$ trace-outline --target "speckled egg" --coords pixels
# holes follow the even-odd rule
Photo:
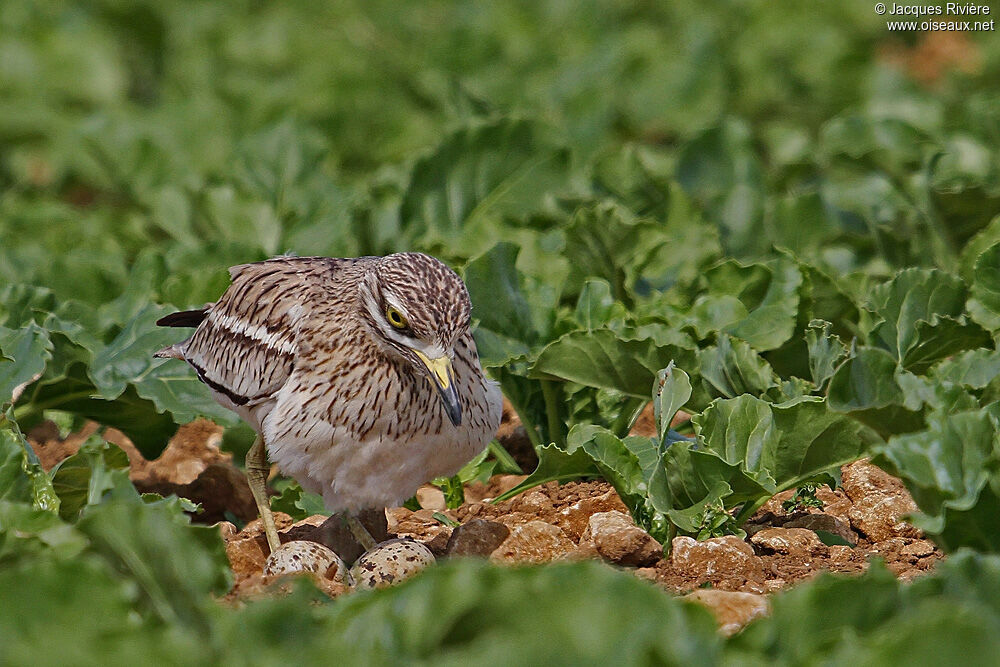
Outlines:
[[[435,562],[435,558],[429,548],[423,544],[410,539],[395,539],[384,542],[361,556],[351,569],[351,574],[355,587],[368,589],[384,587],[402,581]]]
[[[291,541],[281,545],[281,547],[270,554],[263,568],[263,574],[267,577],[271,577],[304,572],[311,573],[319,577],[325,577],[336,581],[343,582],[347,573],[346,565],[334,551],[319,543],[308,541]],[[330,567],[336,565],[336,570]]]

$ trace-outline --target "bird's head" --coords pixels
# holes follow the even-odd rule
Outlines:
[[[469,329],[471,304],[467,288],[459,276],[442,262],[423,253],[397,253],[379,259],[366,273],[360,285],[360,294],[363,313],[376,339],[386,352],[407,361],[436,388],[448,416],[454,425],[461,425],[462,415],[452,365],[456,341]]]

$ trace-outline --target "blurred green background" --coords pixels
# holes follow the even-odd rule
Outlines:
[[[46,284],[60,297],[102,303],[126,288],[132,268],[151,247],[165,264],[155,272],[156,298],[183,306],[211,300],[227,279],[220,267],[277,253],[346,255],[384,252],[408,245],[442,251],[432,238],[398,233],[408,222],[398,207],[416,161],[455,131],[475,121],[508,115],[536,119],[552,131],[546,141],[570,147],[574,175],[595,172],[594,161],[625,148],[639,150],[645,163],[676,180],[721,231],[726,251],[739,257],[760,254],[780,234],[782,196],[821,193],[823,210],[806,212],[817,246],[847,232],[880,241],[872,224],[913,241],[903,172],[932,179],[944,205],[961,206],[951,194],[976,191],[974,231],[996,210],[1000,132],[1000,47],[995,33],[890,33],[867,0],[831,3],[764,0],[688,2],[259,2],[6,0],[0,14],[0,280]],[[901,263],[941,263],[971,232],[953,228],[940,251],[881,248]],[[828,250],[826,260],[845,272],[866,262]],[[480,249],[452,246],[442,252],[457,261]],[[865,167],[874,163],[889,175],[873,178]],[[945,154],[928,170],[932,155]]]

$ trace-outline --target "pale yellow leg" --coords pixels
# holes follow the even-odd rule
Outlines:
[[[268,544],[271,552],[275,551],[281,546],[269,501],[269,497],[266,491],[266,483],[270,471],[263,439],[259,434],[253,445],[247,453],[246,458],[246,470],[250,488],[263,523]]]
[[[377,544],[373,537],[354,515],[349,512],[345,512],[343,516],[346,524],[357,542],[364,548],[366,552],[371,551]]]

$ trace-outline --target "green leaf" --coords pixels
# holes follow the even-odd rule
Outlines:
[[[128,483],[129,460],[125,452],[115,445],[106,442],[98,436],[92,436],[81,445],[77,453],[61,461],[51,473],[53,489],[60,499],[59,514],[65,521],[74,521],[86,506],[100,503],[105,492]]]
[[[922,416],[913,410],[905,408],[906,396],[896,380],[897,363],[890,353],[878,348],[861,347],[836,370],[830,381],[828,392],[829,405],[832,410],[851,414],[886,438],[893,434],[919,430],[923,424]]]
[[[598,471],[591,457],[583,449],[576,449],[570,452],[560,448],[554,444],[549,444],[536,449],[539,458],[539,462],[534,472],[516,486],[496,498],[496,502],[510,499],[522,492],[548,482],[555,481],[564,482],[597,475]]]
[[[682,369],[674,367],[672,363],[657,373],[657,381],[653,397],[654,418],[656,423],[659,441],[663,442],[667,436],[672,421],[678,412],[690,399],[692,392],[689,376]]]
[[[1000,243],[996,243],[984,251],[975,261],[971,291],[967,306],[969,312],[975,321],[992,331],[1000,328]]]
[[[941,381],[948,381],[976,389],[984,388],[995,378],[1000,374],[1000,351],[983,349],[976,349],[967,351],[940,362],[931,369],[929,374],[935,379]]]
[[[270,506],[273,511],[287,513],[293,520],[298,521],[318,514],[329,515],[321,496],[303,490],[297,482],[290,481],[278,496],[270,498]]]
[[[990,342],[989,335],[976,324],[969,322],[963,314],[966,300],[966,290],[959,278],[941,271],[921,269],[907,269],[899,273],[891,280],[874,288],[866,307],[877,319],[868,331],[868,338],[871,343],[888,351],[904,368],[916,372],[924,370],[935,362],[963,350],[984,346]]]
[[[755,352],[748,343],[723,334],[718,337],[717,345],[698,350],[698,357],[701,379],[705,386],[709,396],[731,398],[743,394],[761,395],[771,388],[777,386],[777,378],[771,366]]]
[[[407,236],[429,246],[439,243],[472,243],[483,247],[471,230],[487,230],[490,224],[508,217],[519,217],[537,212],[554,203],[557,193],[569,191],[569,153],[547,128],[532,121],[507,118],[485,124],[475,123],[457,130],[446,137],[434,151],[414,164],[409,184],[400,207],[400,218]]]
[[[569,333],[543,348],[531,369],[531,376],[539,378],[556,378],[589,386],[617,390],[633,396],[648,397],[655,381],[657,372],[673,360],[691,360],[691,351],[675,345],[658,345],[653,339],[633,340],[623,338],[611,330],[603,329],[589,332],[585,331]]]
[[[51,358],[52,344],[46,331],[32,321],[28,325],[17,330],[0,327],[0,407],[9,402],[16,402],[26,386],[40,377],[45,369],[47,363]]]
[[[13,421],[9,412],[5,415],[0,415],[0,499],[13,502],[30,503],[34,508],[55,513],[59,508],[59,498],[55,493],[49,478],[42,468],[38,459],[27,440]]]
[[[1000,551],[1000,540],[995,529],[996,516],[1000,508],[1000,442],[994,421],[986,410],[931,417],[927,430],[894,437],[878,451],[891,463],[895,474],[901,477],[924,515],[913,520],[915,524],[934,538],[944,549],[951,550],[966,546],[993,553]]]
[[[464,278],[474,305],[473,316],[480,321],[475,334],[483,363],[488,367],[502,365],[511,359],[527,353],[540,334],[533,320],[531,308],[524,293],[520,275],[515,266],[519,250],[513,243],[499,243],[487,252],[472,261],[465,267]]]
[[[623,321],[627,314],[623,305],[615,300],[611,292],[611,288],[607,280],[588,278],[584,282],[578,298],[574,314],[574,320],[584,329],[591,331],[605,327],[612,321]]]
[[[822,388],[833,375],[840,364],[848,354],[848,350],[839,337],[832,333],[832,324],[824,320],[812,320],[805,332],[805,339],[809,355],[809,364],[812,381],[817,387]]]
[[[205,638],[211,633],[211,602],[208,593],[223,594],[229,589],[230,573],[221,538],[217,530],[210,527],[194,527],[187,524],[187,519],[179,509],[156,504],[119,500],[91,506],[78,523],[79,530],[89,537],[94,548],[112,567],[137,584],[141,610],[152,614],[168,625],[177,625]]]

